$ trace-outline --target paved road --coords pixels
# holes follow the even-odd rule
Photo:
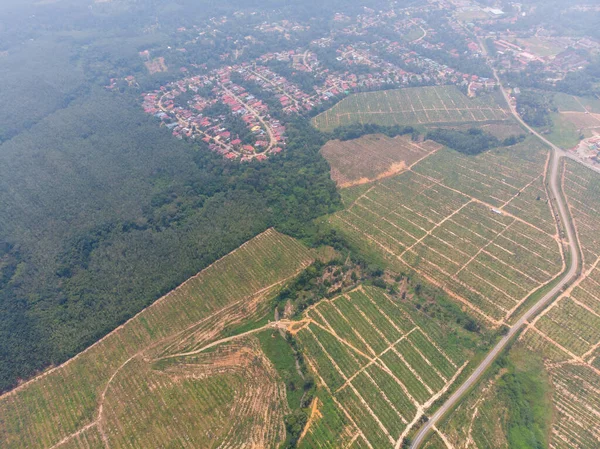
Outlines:
[[[510,329],[507,335],[502,338],[470,376],[450,397],[419,431],[412,441],[411,449],[416,449],[423,441],[426,435],[436,424],[443,415],[454,407],[463,395],[479,378],[489,367],[508,342],[520,329],[527,321],[541,310],[571,281],[576,277],[579,264],[579,250],[578,243],[571,225],[569,212],[561,194],[560,187],[561,176],[560,171],[560,160],[564,155],[563,151],[525,123],[512,105],[508,95],[501,83],[495,69],[493,74],[500,85],[505,99],[515,119],[533,134],[552,148],[553,152],[552,160],[547,177],[551,194],[556,200],[559,216],[568,237],[570,256],[570,266],[558,284],[526,312]]]

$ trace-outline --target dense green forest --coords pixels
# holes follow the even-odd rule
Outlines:
[[[462,131],[453,129],[437,128],[427,133],[426,138],[430,139],[455,150],[468,155],[475,155],[499,146],[511,146],[525,139],[524,135],[508,137],[502,141],[493,135],[489,134],[478,128],[472,128],[466,131]]]

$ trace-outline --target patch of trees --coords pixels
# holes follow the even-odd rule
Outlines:
[[[552,121],[550,116],[550,112],[555,109],[549,96],[533,91],[523,91],[517,98],[517,111],[524,121],[528,124],[535,127],[542,127],[551,125]]]
[[[397,125],[389,126],[385,126],[374,124],[357,124],[347,125],[336,128],[331,134],[331,138],[345,141],[358,138],[365,135],[372,134],[383,134],[391,138],[403,135],[411,134],[415,139],[418,138],[419,133],[413,126],[403,126]]]
[[[592,95],[600,90],[594,85],[600,80],[600,67],[593,66],[593,67],[582,71],[572,72],[568,73],[565,78],[557,83],[556,88],[558,91],[577,96],[587,96]]]
[[[519,138],[513,137],[509,137],[503,142],[496,137],[483,131],[478,128],[472,128],[466,131],[467,132],[453,129],[438,128],[427,133],[426,138],[437,142],[462,153],[469,155],[475,155],[499,146],[503,144],[508,146],[517,143]]]
[[[309,409],[315,397],[316,389],[316,384],[313,376],[309,371],[303,354],[295,338],[291,333],[286,332],[286,340],[294,352],[298,367],[304,379],[302,399],[298,409],[293,410],[290,414],[286,415],[284,419],[287,434],[285,443],[283,445],[283,449],[292,449],[296,447],[300,437],[307,423]]]
[[[543,364],[535,356],[529,362],[529,366],[523,369],[522,362],[511,360],[510,355],[502,357],[496,363],[496,369],[503,369],[504,373],[497,382],[498,390],[497,400],[507,413],[506,420],[506,436],[510,447],[526,449],[530,448],[541,449],[547,447],[547,438],[548,430],[551,420],[551,405],[548,400],[548,391],[549,387],[545,378]]]

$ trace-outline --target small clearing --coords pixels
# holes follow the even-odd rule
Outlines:
[[[168,68],[163,57],[158,57],[144,63],[150,74],[152,74],[159,73],[168,71]]]

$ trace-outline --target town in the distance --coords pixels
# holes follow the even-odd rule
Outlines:
[[[310,19],[305,23],[287,20],[280,14],[238,12],[230,16],[212,17],[190,28],[180,27],[173,31],[172,46],[140,50],[139,55],[150,74],[178,71],[181,77],[141,94],[144,111],[154,116],[179,139],[197,139],[206,143],[206,148],[236,161],[263,160],[286,149],[286,123],[296,115],[315,116],[352,93],[404,87],[454,85],[470,97],[499,89],[486,59],[491,58],[500,75],[515,80],[511,86],[512,101],[516,103],[522,87],[520,81],[530,84],[532,78],[543,87],[563,82],[568,75],[574,76],[591,62],[592,56],[600,51],[600,43],[587,37],[562,36],[540,24],[532,29],[519,26],[536,8],[508,1],[502,9],[483,6],[471,0],[431,0],[424,5],[376,11],[366,7],[355,17],[341,12],[335,15],[333,29],[315,29]],[[600,139],[593,134],[581,136],[582,143],[571,147],[575,156],[595,163],[600,144]],[[195,48],[215,40],[226,43],[221,53],[208,63],[194,58]],[[111,78],[108,89],[137,86],[135,77],[130,75],[122,78]]]

